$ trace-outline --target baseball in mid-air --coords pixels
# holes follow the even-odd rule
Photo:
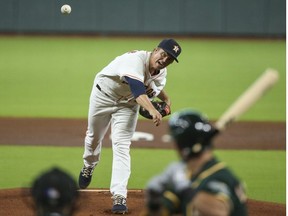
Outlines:
[[[61,9],[61,13],[64,14],[70,14],[72,9],[71,10],[71,6],[67,4],[66,4],[62,6]]]

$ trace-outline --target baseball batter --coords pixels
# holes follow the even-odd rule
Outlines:
[[[166,83],[167,67],[175,61],[178,62],[177,58],[181,52],[181,46],[173,39],[165,39],[152,51],[132,51],[117,57],[96,75],[90,98],[88,120],[88,127],[85,139],[85,150],[83,155],[84,165],[79,176],[79,187],[83,189],[87,187],[91,181],[94,168],[99,163],[102,145],[102,141],[110,125],[111,125],[111,133],[113,156],[110,190],[113,200],[112,212],[122,214],[129,211],[126,204],[127,192],[127,186],[130,175],[130,152],[131,139],[135,130],[138,116],[139,105],[148,110],[152,118],[153,123],[157,126],[161,123],[162,117],[160,113],[155,109],[151,102],[153,98],[157,97],[171,107],[171,101],[163,89]]]
[[[146,189],[147,193],[147,208],[142,214],[142,216],[159,215],[172,215],[181,213],[181,215],[188,216],[196,215],[199,216],[214,216],[218,215],[233,216],[247,216],[246,197],[244,188],[241,182],[229,168],[222,162],[217,159],[213,153],[211,140],[218,131],[199,113],[193,110],[183,110],[172,115],[169,121],[169,125],[171,134],[175,141],[176,147],[182,161],[172,163],[166,168],[164,172],[152,178],[149,182]]]

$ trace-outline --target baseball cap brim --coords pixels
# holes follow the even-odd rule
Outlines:
[[[179,63],[179,62],[176,56],[170,51],[164,48],[161,48],[166,52],[178,63]]]

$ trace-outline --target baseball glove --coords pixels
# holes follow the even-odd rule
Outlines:
[[[153,101],[151,102],[152,104],[155,108],[162,116],[163,117],[164,117],[170,114],[171,112],[170,108],[167,104],[166,102],[160,101]],[[140,115],[148,119],[152,119],[153,118],[150,114],[149,111],[142,107],[140,107],[139,112]]]

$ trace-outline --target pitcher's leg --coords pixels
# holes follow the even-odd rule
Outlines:
[[[110,118],[104,117],[103,116],[99,117],[96,116],[91,118],[88,121],[88,128],[86,132],[85,141],[85,147],[83,157],[85,167],[86,166],[93,166],[97,165],[100,159],[100,155],[102,146],[102,141],[107,131],[109,126]]]
[[[83,156],[83,159],[84,165],[79,175],[79,188],[84,189],[88,187],[92,179],[92,176],[95,166],[99,163],[102,144],[102,141],[104,136],[107,131],[109,124],[109,122],[110,118],[102,116],[93,116],[92,118],[90,117],[88,121],[88,128],[86,133],[85,142],[85,148]]]
[[[131,171],[131,167],[130,150],[131,140],[136,127],[137,119],[137,109],[132,109],[127,107],[120,110],[113,114],[111,123],[112,125],[111,129],[112,137],[113,158],[112,171],[111,183],[110,188],[112,195],[120,195],[126,198],[127,196],[127,186]]]
[[[86,132],[84,149],[83,160],[84,165],[80,173],[79,178],[79,186],[82,190],[88,187],[91,181],[93,172],[96,165],[99,163],[102,145],[102,141],[107,131],[110,124],[111,114],[112,109],[111,102],[107,101],[103,95],[98,95],[94,88],[91,95],[90,99],[88,119],[88,127]]]
[[[115,144],[113,144],[113,156],[112,173],[110,189],[112,194],[116,194],[121,195],[125,197],[127,197],[127,186],[131,171],[130,169],[131,165],[130,152],[130,143],[121,142],[123,143],[119,144],[121,143]]]
[[[110,124],[111,114],[113,109],[112,107],[113,101],[110,101],[94,86],[91,93],[89,106],[88,121],[88,125],[85,138],[85,148],[83,156],[85,166],[93,167],[99,162],[102,144],[102,141],[107,131]]]

